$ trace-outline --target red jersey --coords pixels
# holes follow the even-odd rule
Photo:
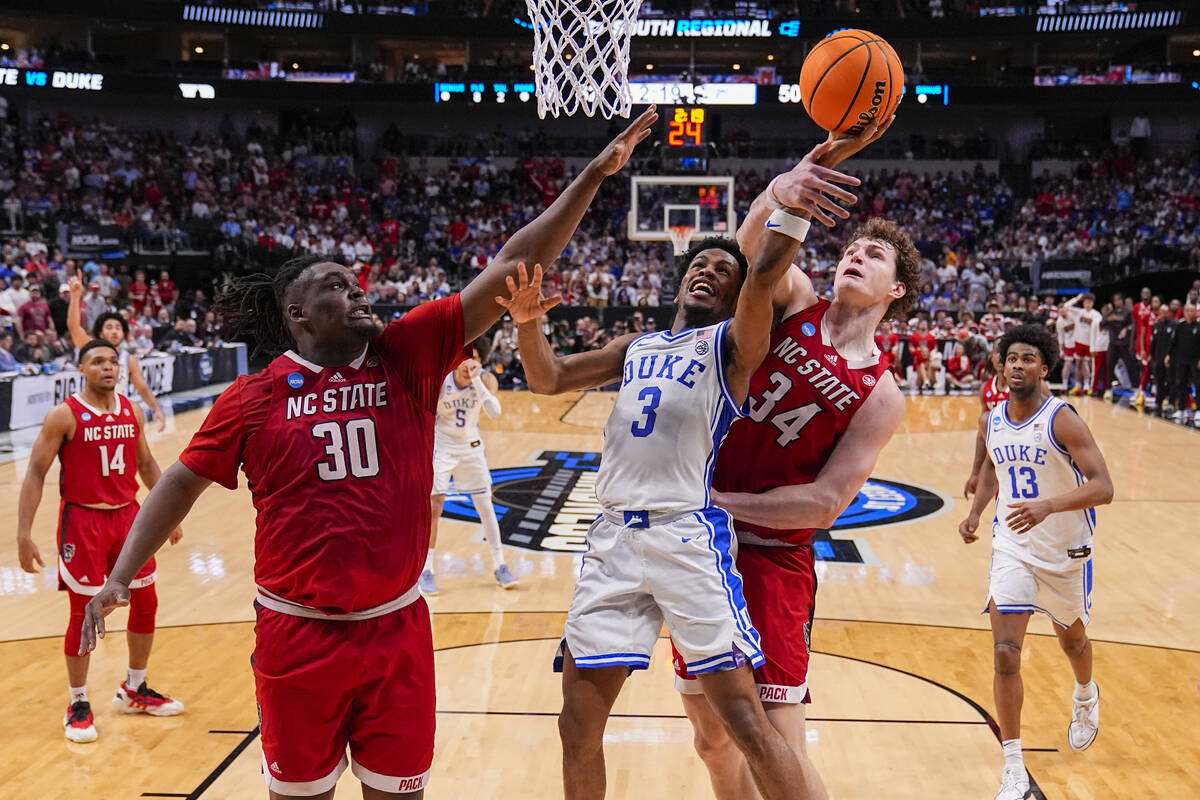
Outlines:
[[[418,307],[370,341],[362,355],[348,366],[322,368],[291,352],[274,359],[261,374],[240,377],[219,399],[179,460],[194,473],[235,490],[239,467],[245,473],[257,512],[254,569],[257,586],[292,602],[338,614],[370,609],[400,597],[416,583],[428,551],[435,411],[442,380],[461,358],[463,335],[462,304],[457,295]]]
[[[113,393],[118,409],[110,413],[87,404],[77,394],[67,398],[66,403],[75,417],[75,434],[59,449],[60,469],[60,495],[64,502],[87,506],[105,505],[117,507],[134,502],[138,490],[137,471],[137,455],[140,427],[130,400],[121,394]]]
[[[971,370],[971,362],[968,356],[964,355],[962,356],[953,356],[947,360],[947,368],[950,374],[956,379],[960,380],[970,374]]]
[[[133,281],[129,287],[129,297],[130,303],[139,314],[144,310],[149,292],[149,287],[144,281]]]
[[[1009,392],[1007,389],[1001,390],[997,388],[996,382],[997,380],[996,376],[992,376],[981,388],[980,393],[981,401],[988,410],[992,410],[1001,402],[1009,399]]]
[[[937,351],[937,338],[931,333],[922,334],[918,332],[914,332],[910,337],[909,345],[911,354],[914,361],[923,361],[931,356]],[[921,349],[922,345],[927,349],[927,353],[922,356]]]
[[[879,354],[863,361],[847,361],[833,348],[822,323],[830,302],[823,299],[786,319],[772,332],[770,351],[752,377],[749,392],[751,411],[750,418],[735,420],[719,452],[713,485],[718,491],[760,493],[780,486],[813,483],[855,415],[887,369]],[[812,544],[815,529],[778,530],[737,521],[736,528],[762,538],[782,540],[794,545]]]
[[[1138,302],[1133,309],[1133,318],[1135,325],[1135,353],[1148,355],[1150,351],[1151,337],[1151,330],[1155,320],[1155,314],[1151,309],[1149,304]]]

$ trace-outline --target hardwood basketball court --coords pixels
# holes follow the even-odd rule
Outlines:
[[[885,450],[875,475],[913,490],[913,518],[891,525],[835,531],[820,564],[809,729],[809,751],[836,798],[990,798],[998,784],[1003,755],[991,724],[992,641],[981,609],[985,600],[989,544],[963,545],[955,529],[967,509],[960,495],[972,454],[978,403],[974,398],[910,398],[906,425]],[[107,703],[125,672],[124,611],[111,617],[112,632],[93,656],[89,688],[101,739],[82,746],[64,741],[61,722],[67,691],[61,648],[68,603],[56,589],[54,550],[57,469],[51,471],[33,535],[49,565],[39,577],[20,572],[13,533],[25,461],[20,457],[0,466],[9,533],[0,549],[0,668],[7,677],[11,708],[0,734],[0,795],[16,798],[265,798],[249,659],[253,640],[253,512],[248,491],[207,490],[184,525],[184,541],[159,553],[159,630],[150,669],[153,685],[187,703],[186,714],[171,718],[124,717]],[[1195,535],[1200,434],[1086,398],[1075,403],[1101,444],[1116,483],[1116,500],[1099,512],[1092,635],[1103,698],[1100,736],[1088,751],[1074,754],[1065,743],[1073,678],[1045,619],[1035,616],[1024,653],[1026,765],[1045,799],[1200,797],[1200,625],[1200,582]],[[550,667],[579,565],[568,530],[542,530],[544,550],[508,549],[520,589],[506,592],[495,586],[476,524],[443,518],[437,575],[442,594],[429,600],[438,652],[438,740],[428,798],[559,798],[558,679]],[[712,794],[672,684],[669,644],[663,639],[649,671],[631,677],[605,733],[611,798],[709,798]],[[497,509],[537,490],[537,459],[547,453],[597,453],[612,394],[588,393],[553,398],[503,392],[504,415],[483,423],[492,469],[516,467],[497,488]],[[152,448],[164,468],[174,460],[208,411],[196,409],[174,417],[165,434],[150,433]],[[868,520],[907,505],[883,483],[860,509]],[[357,782],[347,770],[338,797],[358,797]]]

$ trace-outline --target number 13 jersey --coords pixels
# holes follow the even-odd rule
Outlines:
[[[734,423],[720,452],[713,487],[722,492],[760,493],[780,486],[813,483],[857,412],[887,369],[879,354],[861,361],[847,361],[834,349],[824,322],[830,303],[823,299],[784,320],[772,331],[770,351],[751,379],[748,418]],[[795,545],[811,544],[815,529],[780,530],[737,521],[737,529],[764,539],[780,540]]]
[[[644,334],[631,342],[626,351],[620,390],[604,431],[604,444],[596,491],[600,504],[608,511],[646,511],[656,514],[684,514],[710,507],[709,489],[718,448],[735,418],[744,414],[732,396],[724,371],[726,358],[723,350],[729,320],[716,325],[682,331],[674,336],[667,331]]]
[[[256,511],[255,580],[260,588],[291,602],[339,615],[374,608],[400,597],[415,584],[428,549],[435,410],[442,379],[461,357],[464,323],[458,295],[420,306],[376,336],[350,365],[324,368],[290,352],[276,358],[259,375],[243,376],[222,394],[179,460],[194,473],[235,490],[239,467],[245,473]]]

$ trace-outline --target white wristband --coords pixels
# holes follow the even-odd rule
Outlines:
[[[786,235],[800,242],[804,241],[811,226],[810,221],[787,212],[781,208],[772,212],[765,225],[766,228]]]
[[[770,181],[764,193],[765,202],[771,209],[780,209],[785,207],[778,199],[774,190],[775,184],[782,176],[778,175]]]

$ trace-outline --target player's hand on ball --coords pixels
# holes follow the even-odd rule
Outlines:
[[[979,523],[979,516],[969,516],[961,522],[958,528],[959,533],[965,543],[972,543],[978,539],[977,531]]]
[[[837,184],[856,186],[862,182],[856,177],[841,173],[817,163],[813,156],[824,144],[814,149],[791,170],[778,177],[769,189],[776,201],[786,207],[808,213],[816,221],[829,227],[836,225],[836,218],[847,219],[850,215],[849,210],[837,201],[853,205],[857,203],[858,197]]]
[[[18,540],[18,548],[19,562],[21,567],[25,572],[37,574],[41,569],[45,568],[45,564],[41,556],[38,548],[31,538],[25,538],[19,535]]]
[[[1049,502],[1042,500],[1015,503],[1011,508],[1015,509],[1007,516],[1006,521],[1012,531],[1018,534],[1025,533],[1045,519],[1052,511]]]
[[[593,162],[605,175],[612,175],[620,171],[627,163],[636,145],[650,136],[652,127],[658,118],[655,105],[652,105],[644,112],[624,131],[615,138],[596,158]]]
[[[183,537],[182,527],[180,526],[174,529],[169,535],[168,540],[172,546],[177,544]]]
[[[815,157],[816,162],[827,167],[834,167],[880,139],[896,119],[894,112],[887,120],[881,121],[876,119],[861,133],[856,136],[846,136],[830,133],[826,141],[814,148],[810,155]]]
[[[86,655],[96,648],[98,638],[104,638],[106,633],[104,618],[116,608],[130,605],[130,593],[128,587],[116,583],[108,582],[87,604],[82,625],[79,655]]]
[[[507,310],[517,324],[540,320],[541,315],[562,302],[561,294],[546,299],[541,292],[543,273],[540,263],[535,265],[532,280],[530,280],[524,263],[518,263],[518,281],[509,276],[505,279],[511,295],[508,299],[497,296],[494,301]]]

